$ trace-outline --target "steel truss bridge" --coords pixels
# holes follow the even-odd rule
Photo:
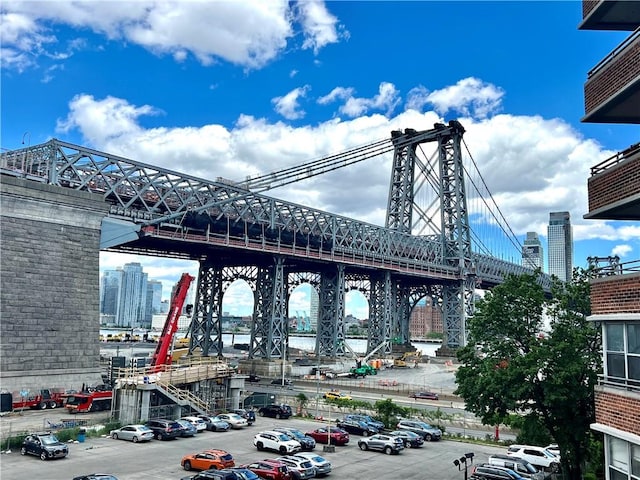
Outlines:
[[[102,223],[101,249],[105,250],[190,259],[200,261],[196,299],[192,317],[190,353],[201,350],[204,355],[222,355],[222,298],[227,288],[238,278],[246,281],[254,293],[254,307],[249,357],[269,359],[285,358],[288,345],[288,298],[294,287],[309,282],[319,295],[319,315],[317,327],[317,354],[332,357],[344,355],[345,296],[350,289],[362,292],[369,304],[368,352],[386,342],[383,351],[390,354],[392,338],[409,343],[409,314],[418,301],[428,295],[441,306],[445,335],[444,345],[454,348],[465,344],[465,319],[473,314],[474,290],[498,285],[508,274],[533,273],[528,268],[472,251],[460,141],[465,129],[455,120],[424,131],[393,131],[390,139],[239,183],[221,179],[210,181],[53,139],[45,143],[1,154],[0,173],[100,195],[112,206]],[[389,152],[394,154],[385,228],[267,196],[261,192]],[[429,212],[414,202],[418,172],[435,190],[438,204]],[[422,235],[411,234],[419,220],[432,226],[432,232]],[[423,161],[417,153],[426,144],[436,146],[430,160]],[[542,274],[539,280],[547,290],[551,280]]]

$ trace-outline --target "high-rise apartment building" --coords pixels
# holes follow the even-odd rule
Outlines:
[[[640,478],[640,260],[624,261],[618,265],[617,260],[602,270],[602,276],[591,281],[591,320],[601,326],[603,335],[603,361],[604,373],[595,391],[595,421],[591,426],[592,430],[602,432],[604,439],[605,474],[607,480],[630,480]],[[594,0],[583,0],[583,20],[579,28],[583,30],[616,30],[633,32],[589,72],[584,86],[585,112],[584,122],[640,124],[640,3],[632,1]],[[640,142],[592,167],[588,185],[589,212],[583,216],[588,219],[640,221]],[[604,259],[611,252],[602,252]]]
[[[104,271],[100,284],[100,304],[101,320],[114,326],[131,328],[142,327],[149,327],[151,323],[151,316],[155,300],[158,310],[160,306],[162,285],[158,282],[152,281],[150,286],[148,280],[148,275],[143,272],[142,266],[138,263],[130,263],[113,270]]]
[[[544,270],[544,259],[543,246],[536,232],[527,232],[523,247],[522,248],[522,265],[528,268]]]
[[[572,277],[573,265],[573,245],[572,230],[569,211],[551,212],[548,227],[548,273],[557,277],[563,281],[570,281]]]

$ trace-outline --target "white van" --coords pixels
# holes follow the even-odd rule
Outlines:
[[[545,476],[544,473],[537,469],[536,467],[526,460],[512,456],[496,454],[489,456],[488,463],[493,466],[508,468],[515,471],[525,478],[530,478],[533,480],[544,480]]]

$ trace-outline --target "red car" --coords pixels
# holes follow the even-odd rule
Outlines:
[[[244,468],[250,470],[259,476],[260,478],[270,480],[292,480],[287,466],[283,463],[279,461],[270,459],[264,459],[266,460],[256,461],[249,464],[242,465],[240,468]]]
[[[327,427],[322,427],[306,433],[307,435],[315,439],[317,443],[321,443],[325,444],[329,443],[333,445],[346,445],[349,441],[349,434],[344,430],[340,428],[336,427],[330,427],[330,443],[329,440],[329,432]]]

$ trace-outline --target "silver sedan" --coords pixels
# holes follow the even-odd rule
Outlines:
[[[135,425],[127,425],[111,431],[110,436],[114,439],[118,439],[131,441],[135,443],[140,442],[149,441],[153,439],[154,437],[153,431],[145,425],[133,424]]]

